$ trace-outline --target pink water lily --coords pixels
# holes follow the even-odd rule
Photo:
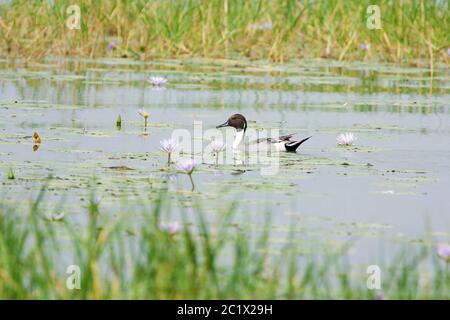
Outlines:
[[[218,140],[215,140],[211,143],[210,147],[211,145],[212,152],[217,153],[218,153],[224,150],[225,146],[225,145],[222,141]]]
[[[188,175],[192,186],[191,191],[194,191],[195,187],[194,180],[193,182],[192,174],[197,165],[196,161],[192,159],[188,159],[180,162],[177,164],[177,168]]]
[[[450,245],[446,244],[440,244],[437,249],[437,252],[438,256],[447,262],[449,262],[450,264]]]
[[[191,175],[197,165],[196,161],[192,159],[188,159],[180,162],[177,164],[177,168],[185,173],[189,175]]]
[[[154,86],[158,86],[160,87],[166,85],[168,81],[167,78],[163,77],[150,77],[147,81]]]
[[[212,153],[215,157],[215,161],[216,165],[218,164],[219,154],[221,152],[225,149],[225,144],[223,143],[224,142],[219,140],[215,140],[210,144]]]
[[[160,231],[166,232],[172,235],[175,234],[181,230],[181,226],[180,223],[176,222],[170,222],[166,223],[160,223],[158,227],[159,227]]]
[[[371,46],[370,43],[361,43],[363,44],[359,44],[361,45],[359,46],[361,50],[369,50]]]

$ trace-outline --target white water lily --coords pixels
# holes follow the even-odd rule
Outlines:
[[[437,249],[438,256],[446,261],[450,263],[450,245],[446,244],[440,244]]]
[[[222,141],[218,140],[214,140],[211,144],[211,149],[213,153],[218,153],[224,150],[225,146],[225,145]]]
[[[353,133],[349,132],[345,133],[343,133],[338,136],[337,139],[338,145],[349,146],[353,144],[357,139],[357,138]]]
[[[167,153],[168,155],[168,162],[170,165],[171,159],[171,154],[176,150],[179,148],[179,144],[173,139],[165,139],[161,141],[160,142],[161,150]]]
[[[179,144],[174,139],[170,138],[171,139],[164,139],[160,141],[160,145],[162,150],[167,153],[171,153],[175,151],[175,150],[179,148]]]
[[[215,158],[216,165],[218,164],[219,158],[219,153],[223,151],[225,149],[225,145],[223,141],[219,140],[215,140],[210,144],[211,148],[211,154],[213,154]]]
[[[167,78],[163,77],[150,77],[147,81],[154,86],[158,86],[159,87],[166,85],[168,81]]]
[[[190,176],[196,167],[197,166],[197,162],[195,160],[191,159],[188,159],[177,163],[177,168],[181,171],[189,175]]]

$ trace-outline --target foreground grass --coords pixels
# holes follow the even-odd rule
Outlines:
[[[18,56],[26,58],[36,58],[49,55],[64,56],[68,55],[96,57],[104,55],[142,59],[194,56],[220,58],[244,56],[253,59],[268,59],[282,62],[292,58],[313,57],[323,57],[344,60],[358,60],[369,58],[399,62],[425,61],[432,66],[437,61],[448,63],[450,59],[447,50],[450,45],[450,24],[448,2],[439,0],[380,1],[340,0],[285,0],[275,1],[253,0],[193,0],[155,1],[141,0],[128,1],[116,0],[109,1],[91,0],[74,1],[68,0],[40,1],[16,0],[10,5],[0,6],[0,54],[6,56]],[[381,10],[382,30],[367,29],[367,6],[378,4]],[[79,4],[81,11],[81,29],[69,30],[66,26],[68,15],[66,11],[70,4]]]
[[[30,208],[24,223],[16,209],[0,200],[0,299],[212,299],[275,298],[292,299],[373,299],[381,293],[367,289],[365,267],[355,273],[347,262],[347,246],[334,253],[323,251],[305,257],[295,249],[300,241],[291,233],[285,246],[274,254],[269,243],[270,220],[266,219],[265,228],[256,236],[250,237],[248,231],[233,227],[234,206],[222,214],[220,222],[214,225],[207,223],[205,217],[197,209],[194,222],[188,222],[186,215],[182,220],[182,228],[175,234],[162,230],[160,225],[170,208],[167,202],[167,194],[163,191],[156,202],[142,204],[141,219],[131,226],[122,219],[103,215],[93,197],[86,208],[87,222],[83,227],[76,227],[68,219],[58,222],[49,222],[45,217],[44,192],[41,192]],[[433,250],[429,251],[426,246],[412,247],[404,249],[391,263],[382,266],[382,296],[389,299],[450,298],[450,274],[443,261],[439,261]],[[69,290],[66,285],[68,264],[80,266],[80,289]],[[423,263],[429,264],[430,273],[421,272]],[[129,218],[135,212],[126,211],[125,215]]]

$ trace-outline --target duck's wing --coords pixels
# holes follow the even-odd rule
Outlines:
[[[284,135],[279,137],[278,140],[281,141],[290,141],[291,138],[296,134],[298,133],[291,133],[293,134]]]
[[[265,142],[270,143],[274,143],[287,142],[292,141],[291,138],[297,133],[293,133],[291,134],[280,136],[277,138],[260,138],[256,140],[255,140],[251,143],[261,143]]]
[[[258,139],[257,139],[251,142],[252,144],[265,143],[277,143],[282,141],[282,140],[271,138],[260,138]]]

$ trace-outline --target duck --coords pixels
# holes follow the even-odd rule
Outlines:
[[[246,143],[244,138],[247,128],[247,119],[241,114],[234,114],[229,117],[227,121],[215,127],[218,129],[225,127],[233,127],[235,130],[235,137],[232,146],[234,150],[251,150],[264,151],[268,150],[272,151],[291,152],[296,152],[299,146],[311,138],[311,136],[305,138],[301,140],[294,140],[293,137],[296,133],[280,136],[277,138],[262,138]]]

